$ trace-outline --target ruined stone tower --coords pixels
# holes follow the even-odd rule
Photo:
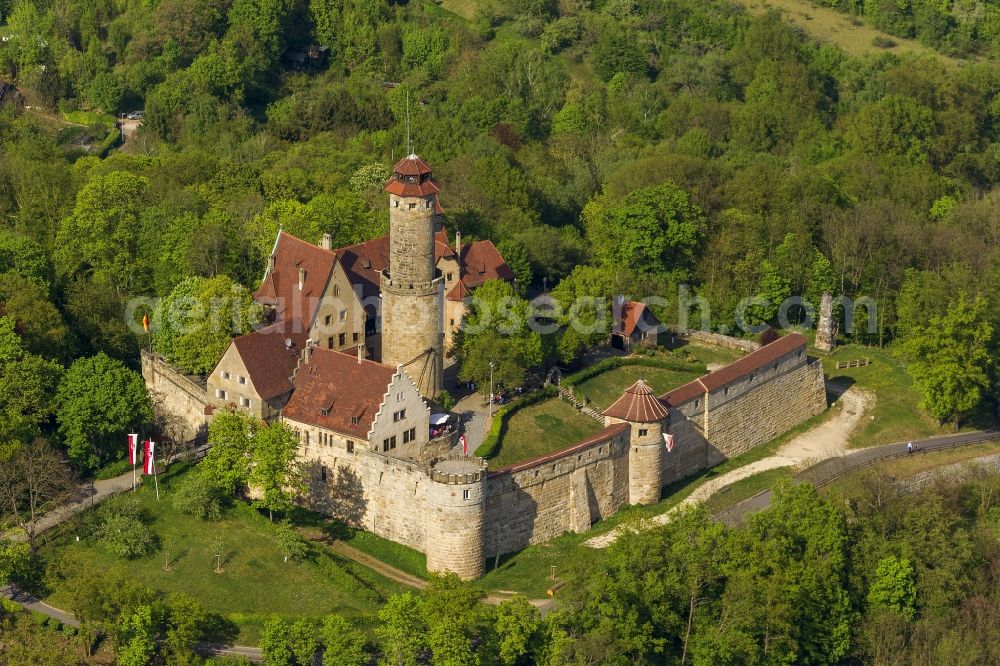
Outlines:
[[[835,345],[836,337],[836,322],[833,316],[833,299],[830,292],[825,291],[822,295],[817,331],[815,339],[815,345],[817,349],[826,352],[832,352]]]
[[[609,407],[604,413],[606,425],[623,422],[629,423],[631,427],[628,461],[629,479],[629,504],[654,504],[660,501],[663,474],[662,470],[664,442],[663,437],[663,425],[668,417],[668,410],[656,397],[648,384],[640,379],[627,389],[621,398]]]
[[[439,187],[432,179],[429,165],[412,153],[393,167],[393,175],[384,188],[389,193],[390,219],[390,246],[389,267],[381,274],[382,314],[382,363],[394,366],[401,365],[418,387],[422,396],[431,399],[436,397],[443,387],[443,281],[435,276],[435,202]]]
[[[426,538],[425,549],[428,571],[437,573],[452,572],[464,580],[471,580],[483,575],[485,568],[485,483],[487,467],[482,459],[469,456],[451,455],[432,467],[426,493]]]

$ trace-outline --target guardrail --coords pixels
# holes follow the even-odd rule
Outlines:
[[[792,483],[808,482],[817,487],[823,487],[851,473],[887,460],[941,451],[998,440],[1000,440],[1000,430],[986,430],[954,435],[943,436],[913,441],[914,449],[912,453],[906,449],[908,442],[898,442],[856,451],[843,457],[824,460],[792,476]],[[716,514],[715,518],[728,524],[738,524],[748,513],[765,508],[770,504],[771,489],[766,489]]]

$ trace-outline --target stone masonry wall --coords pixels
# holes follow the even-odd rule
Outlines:
[[[701,342],[707,344],[740,351],[748,353],[758,350],[761,346],[759,343],[717,333],[692,329],[688,329],[681,333],[681,337],[691,341]]]
[[[616,426],[608,438],[596,440],[581,447],[572,447],[536,463],[491,473],[486,481],[485,516],[485,554],[487,558],[519,550],[530,544],[546,541],[568,531],[582,531],[598,520],[607,518],[628,503],[628,459],[629,431],[627,426]]]
[[[197,383],[173,368],[161,357],[144,350],[141,356],[141,369],[145,384],[152,401],[157,418],[163,425],[164,435],[178,442],[189,441],[206,432],[209,418],[206,414],[207,398],[206,387]]]
[[[783,365],[774,377],[758,380],[759,386],[749,386],[745,381],[737,398],[723,399],[720,391],[710,396],[708,440],[727,458],[737,456],[756,446],[767,442],[827,408],[822,367],[818,360],[789,367]]]
[[[426,489],[430,481],[423,465],[397,459],[363,450],[360,445],[350,454],[338,446],[322,448],[312,447],[306,452],[300,453],[300,459],[305,465],[307,490],[302,503],[309,508],[336,517],[353,526],[365,529],[383,537],[423,552],[425,548]]]

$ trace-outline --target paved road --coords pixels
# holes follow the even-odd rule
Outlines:
[[[474,392],[464,397],[458,401],[452,411],[460,415],[462,426],[462,431],[466,436],[470,455],[480,446],[485,438],[488,414],[488,405],[484,398],[481,394]],[[454,451],[461,452],[461,445],[457,444]]]
[[[849,472],[868,466],[879,461],[908,455],[906,442],[898,442],[859,450],[842,457],[825,460],[804,470],[793,477],[793,482],[808,482],[814,485],[821,486],[834,480]],[[913,440],[915,455],[995,440],[1000,438],[1000,430],[989,430],[934,437],[920,440]],[[748,515],[766,508],[770,505],[773,492],[769,489],[761,492],[716,515],[718,519],[729,525],[740,525]]]
[[[60,524],[73,515],[91,507],[110,496],[132,488],[132,471],[126,474],[110,479],[96,481],[92,484],[87,484],[80,487],[75,496],[69,503],[60,506],[42,516],[36,524],[36,536],[53,527]],[[22,529],[15,528],[2,535],[10,540],[22,542],[27,541],[27,536]]]
[[[38,612],[45,615],[56,619],[60,622],[77,628],[80,624],[72,614],[44,603],[39,600],[32,595],[19,589],[12,585],[8,585],[0,588],[0,595],[9,599],[19,604],[29,610]]]

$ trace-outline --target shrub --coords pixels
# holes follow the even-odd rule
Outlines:
[[[302,559],[308,554],[308,545],[301,535],[297,532],[288,519],[286,519],[276,526],[276,539],[281,550],[285,556],[285,560],[292,559]]]
[[[877,35],[873,40],[873,45],[879,48],[889,49],[894,47],[898,44],[893,40],[881,35]]]
[[[221,517],[223,508],[228,498],[228,494],[218,485],[205,475],[195,472],[185,476],[178,485],[174,493],[172,502],[175,509],[182,513],[198,517],[204,520],[217,520]]]
[[[123,474],[131,470],[131,466],[127,459],[112,461],[95,472],[95,480],[104,480],[114,478]]]
[[[155,543],[155,537],[147,525],[137,518],[124,515],[111,515],[106,517],[99,529],[98,537],[110,554],[127,559],[132,559],[146,555],[154,549]]]
[[[102,504],[99,510],[99,515],[102,520],[106,520],[110,517],[124,517],[134,519],[143,523],[147,522],[147,516],[146,511],[137,497],[131,493],[121,493],[110,497]]]

